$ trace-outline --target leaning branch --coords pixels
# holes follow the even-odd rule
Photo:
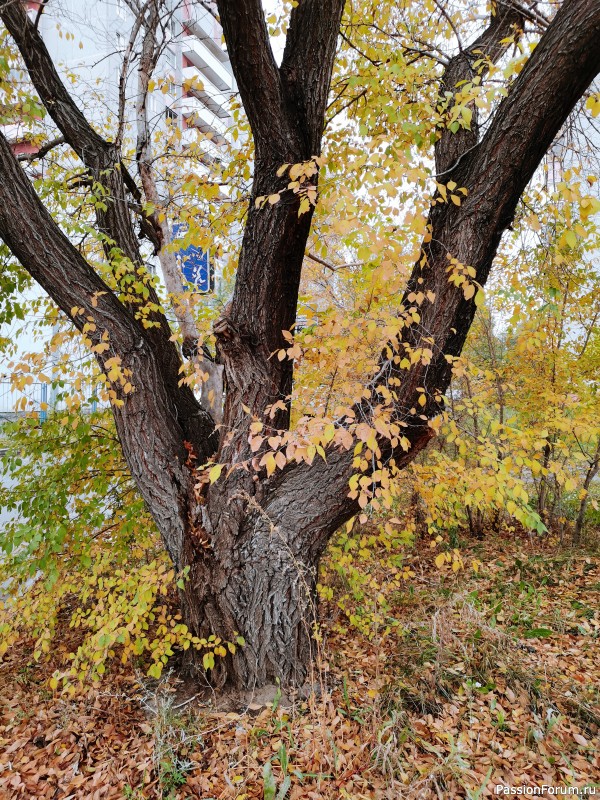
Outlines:
[[[446,111],[450,111],[455,102],[452,98],[448,104],[447,95],[452,95],[476,75],[483,76],[487,70],[490,63],[496,63],[510,46],[511,36],[517,37],[523,28],[524,18],[520,10],[515,9],[514,3],[501,1],[496,4],[488,26],[483,33],[467,47],[451,58],[443,73],[440,95],[441,101],[447,105]],[[479,140],[478,106],[472,101],[468,106],[472,116],[470,125],[453,132],[444,128],[435,146],[436,173],[440,175],[450,173],[464,153],[476,146]],[[476,61],[480,62],[479,69],[475,69],[474,65]]]
[[[335,54],[345,0],[305,0],[294,6],[291,15],[280,72],[289,108],[293,110],[295,124],[300,126],[305,141],[305,145],[310,155],[320,155],[323,123],[329,93],[330,83],[322,80],[323,71],[327,69]]]
[[[184,437],[193,444],[199,458],[207,460],[214,451],[216,443],[212,437],[214,426],[210,417],[199,408],[189,388],[184,387],[176,394],[177,382],[173,383],[163,372],[165,354],[150,345],[141,323],[132,316],[108,286],[63,233],[41,201],[3,134],[0,131],[0,237],[33,278],[73,323],[87,338],[101,368],[106,372],[106,360],[116,358],[122,369],[129,372],[131,382],[136,384],[136,391],[119,396],[121,384],[117,381],[112,387],[119,402],[112,406],[119,431],[128,439],[131,426],[140,425],[147,419],[145,408],[160,401],[161,410],[158,416],[165,431],[176,423],[181,449]],[[139,476],[143,466],[129,461],[134,476]],[[141,475],[142,486],[148,485],[150,491],[150,475]],[[133,415],[126,412],[131,406],[135,409]]]
[[[104,207],[96,210],[99,230],[106,236],[105,252],[108,260],[112,262],[112,241],[136,269],[145,268],[130,213],[119,149],[116,145],[103,139],[92,127],[67,90],[58,73],[42,37],[29,18],[22,3],[11,0],[0,0],[0,17],[19,48],[33,84],[42,102],[67,142],[77,154],[95,180],[102,185],[106,193]],[[194,442],[198,451],[210,449],[207,441],[198,441],[197,436],[204,437],[203,426],[196,425],[199,407],[190,389],[179,386],[181,361],[177,348],[171,340],[171,332],[154,286],[150,282],[147,287],[149,311],[148,320],[155,324],[141,330],[142,337],[150,343],[161,366],[162,378],[170,393],[180,419],[189,421],[188,440]],[[136,309],[127,310],[124,305],[125,311],[133,317]]]

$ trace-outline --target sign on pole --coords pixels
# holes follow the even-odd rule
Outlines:
[[[209,251],[205,251],[191,244],[176,251],[177,263],[186,281],[192,285],[192,291],[200,293],[208,293],[214,290],[214,278]],[[173,228],[173,237],[175,241],[184,238],[188,230],[188,225],[184,223],[174,223]]]

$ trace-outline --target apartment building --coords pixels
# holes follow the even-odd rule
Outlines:
[[[155,75],[168,82],[169,90],[164,93],[162,84],[151,93],[148,102],[149,112],[154,125],[160,126],[165,119],[178,126],[182,132],[198,129],[210,135],[216,145],[228,139],[231,122],[228,102],[237,89],[223,41],[222,30],[216,16],[216,4],[206,0],[174,0],[171,7],[165,7],[160,35],[162,48]],[[104,122],[109,118],[116,118],[121,70],[136,17],[133,0],[89,0],[83,4],[77,0],[51,0],[42,6],[35,0],[27,0],[30,18],[35,19],[53,60],[67,81],[71,92],[77,97],[92,122]],[[127,96],[130,101],[135,100],[135,56],[127,76]],[[7,131],[19,152],[23,152],[28,143],[19,138],[19,125],[15,124]],[[184,134],[183,143],[190,142],[192,136]],[[76,82],[69,81],[69,75],[76,75]]]

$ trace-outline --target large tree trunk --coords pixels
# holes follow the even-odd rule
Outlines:
[[[184,617],[197,635],[206,637],[217,632],[227,641],[235,643],[238,635],[243,636],[245,644],[223,660],[217,659],[211,678],[213,684],[221,686],[225,684],[251,689],[280,681],[283,686],[300,686],[306,681],[308,667],[314,659],[315,641],[313,637],[317,616],[316,585],[318,562],[315,554],[295,553],[279,532],[279,526],[262,518],[258,512],[249,511],[234,539],[226,549],[217,548],[194,563],[190,576],[190,591],[184,594]],[[215,539],[221,543],[227,540],[218,530]]]
[[[193,631],[202,638],[215,633],[225,641],[234,642],[237,634],[244,638],[246,644],[222,660],[218,659],[211,680],[219,686],[230,685],[240,689],[251,689],[280,681],[283,686],[300,686],[307,680],[315,653],[314,628],[318,618],[316,585],[319,562],[329,539],[341,524],[355,513],[357,505],[348,498],[347,453],[336,452],[323,463],[322,481],[315,484],[310,479],[311,468],[305,464],[289,468],[269,481],[248,479],[246,470],[234,470],[229,477],[209,488],[201,516],[202,526],[194,535],[194,546],[191,552],[189,579],[182,594],[184,617]]]
[[[258,475],[250,464],[254,456],[247,438],[252,419],[268,420],[269,429],[288,429],[294,364],[271,357],[287,343],[282,333],[294,328],[303,259],[314,209],[299,214],[300,197],[286,189],[290,177],[277,174],[281,165],[308,162],[320,154],[324,115],[344,0],[306,0],[292,11],[282,66],[277,68],[270,48],[263,11],[259,0],[244,0],[240,3],[222,2],[218,5],[236,79],[253,131],[256,153],[254,183],[238,266],[233,302],[215,326],[218,354],[225,371],[226,397],[221,444],[216,460],[227,465],[228,475],[202,492],[203,509],[201,529],[196,533],[189,582],[183,597],[185,617],[192,629],[202,637],[214,632],[228,642],[240,634],[247,644],[215,666],[212,681],[249,689],[279,680],[285,685],[304,683],[313,653],[312,635],[317,616],[316,578],[319,560],[327,540],[339,523],[335,514],[317,518],[307,506],[317,507],[314,486],[285,486],[281,495],[277,489],[282,477]],[[341,486],[332,480],[338,506],[346,507],[347,481]],[[281,202],[257,207],[257,198],[281,192]]]

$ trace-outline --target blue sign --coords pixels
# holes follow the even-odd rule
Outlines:
[[[176,257],[177,263],[186,281],[192,285],[194,291],[201,293],[207,293],[213,291],[213,275],[210,261],[209,252],[195,246],[191,245],[176,251]],[[187,223],[174,223],[173,228],[173,240],[184,238],[188,230]]]

